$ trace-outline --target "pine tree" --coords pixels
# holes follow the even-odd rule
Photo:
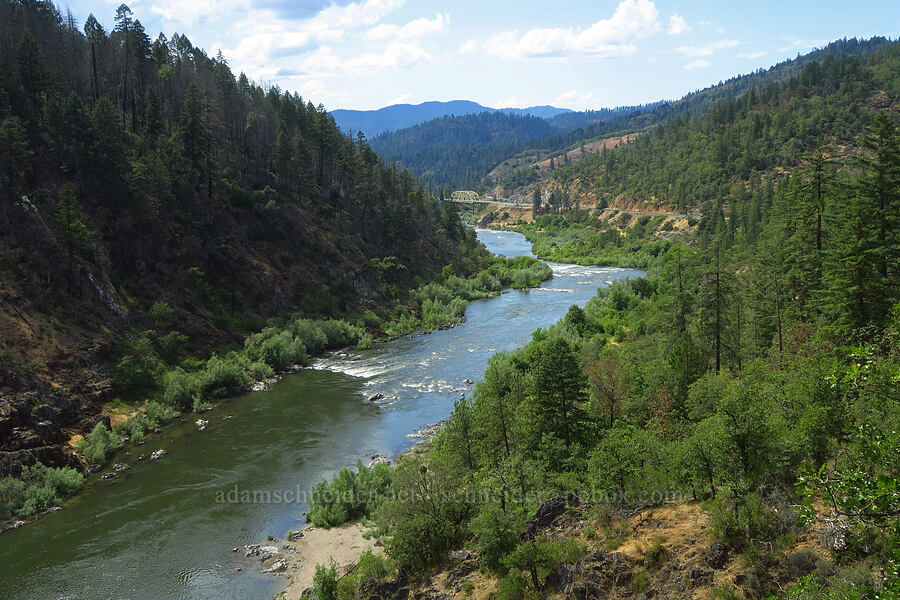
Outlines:
[[[570,344],[564,339],[556,338],[546,343],[530,372],[532,392],[541,421],[540,428],[543,432],[563,441],[567,448],[581,440],[583,433],[583,424],[588,418],[583,406],[585,399],[585,379],[580,370],[574,353]]]

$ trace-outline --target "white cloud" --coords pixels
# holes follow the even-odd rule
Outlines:
[[[558,96],[551,102],[555,106],[566,108],[574,108],[581,109],[598,104],[599,100],[592,92],[583,93],[573,89]]]
[[[412,93],[405,93],[401,95],[388,102],[387,105],[404,104],[409,103],[412,98]]]
[[[521,108],[526,107],[526,102],[517,96],[513,96],[502,101],[497,104],[496,108]]]
[[[749,60],[753,60],[759,58],[768,54],[768,51],[756,51],[752,52],[747,52],[738,54],[739,57],[744,58]]]
[[[532,29],[520,36],[515,31],[503,32],[492,37],[486,45],[487,52],[508,59],[554,57],[575,55],[603,57],[618,56],[634,52],[635,46],[628,42],[657,32],[661,28],[658,18],[658,11],[651,0],[622,0],[611,18],[598,21],[586,29],[564,28],[554,28]]]
[[[461,45],[458,51],[461,54],[466,54],[471,53],[478,49],[479,43],[474,39],[469,39]]]
[[[282,67],[289,66],[292,70],[296,70],[296,55],[312,50],[322,44],[336,43],[344,39],[348,32],[374,25],[404,4],[406,0],[360,0],[343,6],[333,4],[308,19],[293,20],[280,17],[275,11],[266,9],[254,9],[245,13],[245,18],[234,25],[235,37],[240,40],[235,47],[223,49],[225,56],[235,65],[257,79],[272,78]],[[282,58],[290,58],[287,64]]]
[[[682,67],[686,70],[692,70],[700,68],[706,68],[712,65],[710,62],[704,59],[699,59],[687,64]]]
[[[738,46],[742,43],[737,40],[721,40],[704,46],[682,46],[675,49],[676,51],[685,56],[690,57],[711,56],[716,50]]]
[[[301,62],[300,69],[305,75],[320,78],[342,76],[356,77],[376,72],[410,67],[420,63],[434,62],[434,60],[422,47],[413,42],[391,42],[380,52],[372,52],[349,58],[340,57],[334,54],[329,46],[322,46],[314,53]]]
[[[221,16],[238,12],[248,12],[251,8],[250,0],[197,0],[185,2],[184,0],[155,0],[150,7],[151,12],[162,17],[166,23],[192,26],[196,23],[203,20],[210,20],[214,21]]]
[[[385,40],[390,39],[394,40],[415,39],[439,33],[445,30],[450,23],[450,18],[448,14],[437,13],[434,19],[420,18],[410,22],[402,27],[390,24],[379,24],[366,32],[365,37],[371,40]]]
[[[691,28],[687,23],[685,19],[676,13],[671,16],[669,20],[668,35],[673,35],[675,36],[684,34],[690,32]]]

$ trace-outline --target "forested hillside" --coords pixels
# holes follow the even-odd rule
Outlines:
[[[223,56],[210,57],[183,35],[150,37],[127,5],[119,6],[108,27],[91,15],[81,25],[72,14],[62,15],[51,2],[4,0],[0,3],[0,311],[0,474],[18,470],[23,461],[59,463],[63,431],[80,431],[83,412],[133,388],[158,387],[160,374],[190,355],[208,356],[212,349],[243,342],[243,335],[262,328],[271,316],[342,316],[385,305],[434,276],[467,276],[491,262],[450,206],[440,204],[421,189],[413,177],[384,164],[364,141],[343,136],[323,107],[274,87],[261,87],[232,72]],[[499,278],[510,284],[512,275],[505,271]]]
[[[532,116],[510,115],[500,112],[486,112],[473,115],[447,116],[395,132],[386,132],[370,140],[372,148],[386,160],[393,161],[420,177],[424,183],[440,189],[451,183],[459,189],[469,189],[480,186],[484,174],[505,158],[533,145],[535,140],[544,139],[554,134],[556,130],[544,119]]]
[[[565,113],[548,120],[550,128],[530,130],[527,136],[517,135],[514,140],[502,135],[488,140],[460,134],[480,125],[481,117],[469,115],[432,121],[415,127],[380,136],[372,140],[373,147],[385,160],[396,159],[399,165],[422,177],[435,187],[484,191],[494,188],[498,184],[506,191],[536,182],[543,175],[530,168],[522,168],[505,181],[496,181],[487,176],[498,164],[517,155],[525,156],[531,164],[554,157],[558,166],[564,164],[565,150],[577,149],[592,140],[646,130],[678,118],[686,120],[703,116],[723,99],[737,99],[752,91],[768,89],[798,75],[810,63],[822,63],[827,57],[836,58],[855,56],[862,60],[892,44],[887,38],[876,37],[866,40],[848,39],[835,41],[823,48],[753,73],[739,76],[687,95],[678,101],[662,101],[644,105],[608,110]]]
[[[604,287],[583,309],[575,305],[557,325],[536,331],[527,347],[494,356],[472,396],[458,400],[453,414],[427,451],[402,459],[398,467],[343,475],[320,487],[310,517],[326,526],[357,515],[375,517],[387,551],[376,577],[393,583],[431,589],[437,580],[504,599],[563,596],[579,598],[685,597],[820,600],[897,598],[900,593],[900,395],[900,86],[900,46],[892,43],[865,57],[827,55],[785,81],[716,102],[706,116],[680,117],[627,145],[561,170],[545,186],[559,194],[568,182],[588,200],[626,196],[667,199],[681,186],[680,207],[704,206],[703,217],[674,238],[662,224],[665,217],[599,216],[565,202],[535,206],[535,223],[519,225],[544,257],[583,264],[636,264],[648,270],[645,277]],[[341,506],[339,492],[355,486],[379,499],[363,506]],[[346,588],[364,584],[349,577]]]
[[[810,62],[798,73],[782,84],[772,82],[737,97],[727,97],[710,107],[704,117],[682,115],[656,127],[629,146],[591,157],[557,171],[552,178],[575,195],[588,195],[607,205],[617,198],[664,204],[682,212],[701,207],[712,210],[711,204],[720,201],[735,207],[735,224],[742,218],[760,219],[759,195],[764,191],[759,175],[795,167],[815,153],[826,159],[846,160],[854,153],[861,133],[879,111],[891,111],[897,95],[900,46],[893,42],[866,56],[825,54],[822,62]],[[736,181],[751,182],[750,188],[732,187]]]
[[[374,137],[384,132],[412,127],[421,123],[446,116],[476,114],[487,112],[502,112],[506,114],[529,115],[548,119],[574,112],[567,109],[545,106],[498,109],[483,106],[475,102],[462,100],[444,102],[432,101],[414,105],[406,104],[397,104],[374,110],[359,110],[339,109],[330,111],[338,126],[345,132],[361,132],[368,137]]]

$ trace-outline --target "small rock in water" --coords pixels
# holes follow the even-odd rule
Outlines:
[[[122,472],[129,469],[129,465],[122,463],[118,463],[114,465],[113,470],[116,472]]]
[[[473,383],[473,381],[467,378],[465,379],[464,379],[463,383],[468,385],[472,385]]]
[[[195,423],[195,424],[202,432],[208,426],[209,422],[208,420],[200,419],[198,419]]]
[[[262,381],[256,381],[258,382],[253,382],[247,387],[248,391],[255,392],[260,392],[268,390],[266,383]]]
[[[376,393],[376,394],[372,396],[367,400],[370,402],[375,402],[384,398],[384,394],[382,393]]]
[[[245,553],[245,557],[258,557],[262,562],[280,554],[278,548],[274,546],[263,546],[259,544],[252,544],[244,546]]]
[[[287,568],[287,562],[285,558],[279,556],[274,562],[271,567],[262,570],[261,573],[279,573],[285,571]]]
[[[99,478],[102,480],[110,480],[118,478],[116,477],[118,476],[114,473],[105,473]]]
[[[389,464],[391,460],[387,457],[382,455],[373,455],[370,461],[367,465],[368,468],[373,468],[379,464]]]
[[[150,458],[151,461],[160,460],[163,456],[167,455],[167,451],[163,450],[165,449],[161,449],[155,451],[151,453]]]

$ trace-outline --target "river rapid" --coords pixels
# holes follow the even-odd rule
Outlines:
[[[600,288],[619,278],[641,276],[641,271],[550,263],[554,277],[537,289],[511,292],[469,304],[465,323],[452,329],[402,338],[359,353],[360,360],[321,359],[310,368],[289,376],[266,392],[249,393],[226,401],[206,416],[211,424],[201,433],[187,414],[184,422],[168,426],[164,435],[148,436],[146,444],[117,454],[113,460],[132,465],[118,480],[93,482],[60,510],[28,526],[0,535],[0,600],[51,600],[268,599],[285,587],[285,578],[259,574],[260,565],[230,550],[302,527],[307,506],[301,497],[319,480],[376,454],[394,457],[416,443],[407,434],[449,416],[455,399],[469,392],[494,353],[525,345],[536,328],[549,326],[562,318],[572,304],[584,305]],[[507,256],[531,256],[530,245],[520,233],[478,230],[478,236],[491,252]],[[169,453],[160,461],[136,460],[162,447]],[[240,502],[255,491],[269,494],[270,502]],[[385,396],[373,404],[366,400],[377,393]],[[274,502],[276,493],[290,502]]]

